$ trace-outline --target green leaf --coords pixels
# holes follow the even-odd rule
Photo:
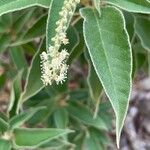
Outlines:
[[[21,95],[20,99],[19,100],[21,103],[25,101],[37,93],[42,89],[44,88],[44,86],[40,78],[41,78],[40,60],[40,54],[44,49],[45,51],[45,43],[46,42],[42,41],[40,46],[37,52],[33,58],[31,64],[30,68],[28,72],[27,78],[24,91]]]
[[[84,19],[84,26],[83,24],[85,42],[88,48],[93,65],[99,78],[106,93],[110,100],[116,115],[116,124],[117,144],[119,148],[119,141],[121,132],[127,111],[129,100],[130,93],[131,89],[131,78],[132,66],[131,47],[129,41],[129,37],[125,28],[125,23],[124,18],[121,12],[117,9],[113,7],[106,7],[101,10],[101,18],[96,10],[88,8],[81,10],[81,14]]]
[[[14,130],[14,143],[17,147],[22,148],[36,148],[45,143],[47,143],[47,142],[62,136],[66,134],[70,133],[73,131],[66,129],[67,130],[63,129],[45,129],[47,128],[43,129],[38,128],[24,129],[19,128]]]
[[[140,38],[142,46],[147,50],[150,51],[150,40],[149,42],[150,38],[150,20],[145,18],[139,17],[135,17],[135,31],[139,38]]]
[[[120,8],[130,12],[141,13],[150,14],[150,4],[149,0],[107,0],[106,2],[110,4],[114,5]]]
[[[99,101],[102,90],[102,86],[100,81],[95,71],[95,68],[93,66],[88,53],[89,52],[85,51],[86,60],[88,61],[89,67],[88,77],[87,80],[90,93],[90,95],[93,101],[95,102]]]
[[[61,11],[62,7],[63,7],[64,1],[60,1],[52,0],[52,1],[49,8],[48,19],[47,23],[46,36],[46,49],[48,49],[48,48],[51,43],[51,38],[52,38],[54,37],[56,33],[55,31],[56,27],[56,23],[60,18],[59,12]]]
[[[126,12],[122,13],[124,14],[126,24],[126,28],[128,32],[130,39],[131,42],[133,38],[134,35],[135,37],[134,32],[135,34],[134,23],[134,18],[132,14],[133,13]]]
[[[14,29],[16,34],[17,34],[23,30],[21,29],[25,30],[23,28],[27,22],[28,22],[32,15],[35,9],[34,7],[33,9],[24,11],[20,16],[14,23],[12,29],[13,27],[13,31]]]
[[[0,134],[5,132],[5,130],[6,132],[9,127],[9,125],[4,119],[0,118]]]
[[[46,29],[46,23],[47,15],[42,15],[39,19],[38,17],[38,21],[37,19],[36,21],[24,34],[20,39],[20,36],[18,40],[17,38],[16,41],[9,46],[17,46],[33,41],[35,38],[44,37]]]
[[[57,138],[59,139],[54,139],[49,142],[46,143],[40,146],[41,147],[37,150],[49,149],[47,150],[67,150],[67,145],[68,144],[69,145],[68,148],[70,145],[68,143],[70,142],[66,143],[65,144],[66,140],[65,142],[61,137],[61,139]],[[65,149],[63,148],[66,147]]]
[[[3,0],[1,1],[0,2],[0,16],[7,13],[20,10],[30,7],[35,6],[39,6],[43,7],[48,8],[51,1],[52,0],[18,0],[20,1],[16,0]]]
[[[0,53],[4,52],[6,49],[6,47],[7,49],[10,44],[11,39],[10,35],[6,34],[2,34],[4,35],[0,36],[0,44],[1,42],[0,47]]]
[[[135,45],[134,43],[133,49],[134,61],[135,69],[135,73],[139,71],[140,70],[144,70],[146,67],[146,69],[147,71],[147,67],[146,63],[147,65],[147,50],[146,50],[142,47],[141,43],[136,43]],[[146,66],[145,68],[145,64]]]
[[[53,112],[55,108],[56,104],[56,103],[55,99],[49,99],[51,98],[45,99],[38,98],[42,101],[35,107],[40,107],[42,106],[47,108],[43,109],[42,109],[37,112],[28,122],[29,125],[33,127],[34,126],[35,126],[39,123],[41,123],[45,121],[46,121],[46,120]]]
[[[67,108],[69,112],[70,115],[74,118],[87,125],[92,126],[99,129],[103,130],[107,130],[107,127],[105,123],[101,118],[102,117],[97,116],[97,118],[95,119],[93,119],[93,115],[90,109],[89,108],[79,104],[77,104],[73,103],[75,104],[70,104]]]
[[[7,122],[8,121],[8,117],[6,116],[7,115],[2,112],[0,112],[0,118]]]
[[[0,20],[1,20],[3,25],[4,25],[8,28],[10,28],[11,27],[13,22],[12,17],[12,13],[8,13],[10,14],[6,14],[2,16],[0,16]]]
[[[89,150],[103,150],[104,149],[102,145],[100,143],[100,139],[95,133],[91,131],[91,132],[88,133],[90,134],[85,137],[83,145],[84,149]],[[101,136],[100,134],[99,136]]]
[[[76,46],[75,44],[75,47],[69,52],[70,54],[69,55],[69,59],[68,57],[67,63],[70,64],[76,59],[80,56],[84,49],[84,45],[83,30],[82,26],[83,22],[83,19],[80,19],[74,26],[76,32],[78,32],[78,41]]]
[[[11,129],[13,129],[19,127],[25,123],[27,121],[35,114],[39,111],[45,109],[45,107],[40,107],[38,108],[34,108],[20,114],[15,116],[12,118],[10,120],[9,124]]]
[[[69,118],[68,117],[68,113],[65,108],[61,107],[57,108],[54,112],[54,120],[57,128],[66,128],[68,124]]]
[[[0,91],[5,85],[6,79],[6,75],[5,74],[1,74],[0,77]]]
[[[89,98],[89,94],[88,94],[87,90],[72,90],[74,91],[70,91],[69,94],[70,100],[75,101],[84,101],[88,99]]]
[[[8,28],[4,25],[2,21],[0,19],[0,34],[3,33],[7,32]]]
[[[108,101],[104,103],[102,101],[99,105],[99,108],[98,113],[105,122],[107,126],[108,129],[112,130],[112,124],[114,117],[114,115],[112,113],[111,105],[109,101]]]
[[[6,14],[2,16],[0,16],[0,33],[6,33],[10,32],[10,29],[12,25],[12,14]]]
[[[67,36],[69,40],[69,43],[63,47],[67,49],[69,53],[73,53],[71,52],[74,51],[74,50],[79,43],[79,36],[75,28],[71,26],[70,26],[67,31]]]
[[[10,142],[6,140],[0,139],[0,150],[11,150],[11,143]]]
[[[112,144],[111,143],[111,142],[108,135],[107,136],[106,132],[95,130],[97,129],[91,128],[89,130],[90,138],[94,137],[93,138],[94,140],[98,145],[99,143],[99,145],[101,148],[103,150],[107,149],[108,145]]]
[[[8,108],[8,110],[7,110],[10,116],[11,117],[15,115],[16,114],[17,104],[18,106],[18,101],[22,91],[22,72],[23,74],[22,69],[17,75],[13,81],[12,86],[10,98],[10,102]]]
[[[27,64],[23,50],[21,47],[12,47],[9,52],[10,52],[10,55],[12,60],[15,65],[16,69],[19,70],[27,68]]]
[[[49,8],[48,19],[47,23],[46,36],[46,49],[48,50],[49,45],[53,44],[51,42],[51,38],[52,38],[54,37],[56,33],[55,31],[56,27],[56,23],[60,18],[59,12],[61,11],[64,3],[65,2],[61,0],[61,1],[56,0],[52,0],[52,1]],[[68,23],[67,21],[68,28],[71,20],[71,16],[69,19],[68,17]]]
[[[142,17],[137,17],[139,16],[135,17],[135,25],[134,23],[135,27],[134,25],[135,29],[135,33],[137,34],[141,41],[141,45],[144,47],[140,49],[144,49],[143,48],[148,51],[147,57],[146,61],[147,59],[148,67],[148,73],[150,76],[150,53],[149,55],[150,49],[150,45],[149,41],[150,35],[150,28],[149,30],[150,23],[150,19],[145,17],[145,18],[141,16]],[[138,59],[136,57],[135,60],[137,60],[137,64],[140,62],[141,62],[142,59],[139,59],[141,57],[140,55],[136,55],[139,56],[140,56],[140,57],[138,57]],[[142,70],[144,68],[143,66]],[[147,67],[146,70],[147,72]]]

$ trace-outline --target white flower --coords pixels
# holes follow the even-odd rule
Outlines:
[[[59,12],[60,18],[61,19],[56,22],[56,26],[57,26],[55,30],[56,32],[56,34],[51,40],[53,44],[49,46],[47,53],[46,52],[42,52],[41,56],[40,54],[41,60],[41,70],[42,74],[41,79],[45,85],[51,85],[55,80],[56,84],[62,83],[67,78],[67,74],[68,66],[66,63],[69,54],[66,49],[63,49],[60,53],[59,50],[62,44],[66,45],[67,43],[68,45],[69,41],[66,35],[67,26],[68,22],[72,16],[76,6],[76,4],[80,2],[80,0],[65,0],[64,3],[64,5],[61,11]]]
[[[61,83],[62,85],[63,80],[64,82],[67,77],[67,73],[68,65],[64,64],[63,63],[60,70],[60,74],[59,75],[55,80],[57,84]]]
[[[63,60],[62,61],[66,59],[69,55],[69,53],[65,50],[67,49],[64,49],[58,54],[62,56],[59,57]]]
[[[55,56],[51,57],[51,61],[49,58],[49,55],[45,52],[44,51],[41,55],[42,65],[41,63],[42,73],[41,79],[45,85],[51,85],[53,81],[56,81],[57,84],[62,83],[67,77],[67,73],[68,65],[66,65],[66,61],[68,57],[69,53],[65,50],[61,50],[63,51],[57,53]],[[47,58],[49,59],[44,59]]]
[[[47,61],[48,60],[48,56],[46,52],[42,52],[41,57],[42,60]]]

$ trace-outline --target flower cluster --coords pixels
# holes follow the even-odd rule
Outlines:
[[[54,37],[51,40],[53,44],[49,46],[49,48],[47,52],[48,53],[44,52],[40,55],[41,57],[41,62],[42,74],[41,79],[45,85],[51,85],[54,80],[56,83],[57,84],[62,83],[67,78],[67,74],[68,66],[66,63],[69,54],[66,49],[63,49],[60,53],[59,50],[62,44],[66,45],[67,43],[68,45],[69,41],[66,35],[66,31],[68,27],[69,21],[73,14],[77,4],[78,2],[79,4],[80,0],[65,0],[64,2],[64,6],[63,6],[61,11],[59,12],[60,18],[56,23],[56,30],[55,28],[56,33]]]
[[[68,56],[68,54],[66,50],[62,50],[61,52],[57,52],[53,57],[50,55],[54,55],[52,53],[46,54],[48,53],[44,52],[41,54],[42,64],[42,74],[41,78],[44,84],[46,85],[50,84],[51,85],[53,81],[56,81],[57,84],[61,83],[65,80],[67,72],[68,66],[66,63],[66,60]],[[50,62],[49,56],[50,57],[52,58]]]

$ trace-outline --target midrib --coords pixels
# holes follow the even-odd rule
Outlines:
[[[104,50],[104,54],[106,59],[106,63],[108,67],[109,73],[110,71],[112,85],[114,90],[115,96],[115,97],[117,101],[118,102],[117,93],[117,89],[116,91],[115,85],[113,80],[113,78],[114,80],[113,75],[111,71],[111,68],[108,62],[109,62],[109,59],[106,52],[105,51],[105,45],[101,37],[102,34],[101,31],[98,19],[97,18],[97,14],[96,16],[94,9],[93,12],[96,19],[96,21],[98,25],[97,24],[99,32],[100,33],[99,36],[102,42],[102,46]],[[112,89],[111,88],[111,90],[112,90]],[[113,106],[113,103],[112,104]],[[119,109],[119,106],[118,107]],[[118,104],[118,103],[117,103],[117,104]]]

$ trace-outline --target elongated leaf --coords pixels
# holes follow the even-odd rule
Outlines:
[[[0,75],[0,90],[5,86],[6,76],[7,75],[4,74]]]
[[[0,134],[4,132],[8,129],[9,125],[6,121],[1,118],[0,119]]]
[[[34,6],[39,6],[43,7],[48,8],[51,1],[52,0],[18,0],[20,1],[16,0],[1,0],[0,3],[0,16],[7,13],[23,9]]]
[[[79,36],[75,28],[73,27],[69,27],[67,31],[67,36],[69,40],[69,43],[63,47],[67,49],[69,53],[73,53],[71,52],[74,51],[74,50],[79,43]]]
[[[106,123],[108,128],[111,129],[112,129],[112,122],[114,118],[112,113],[111,112],[111,104],[108,100],[107,102],[101,102],[99,105],[99,109],[98,113],[101,117]]]
[[[4,25],[2,21],[0,21],[0,34],[3,33],[7,32],[8,28]]]
[[[46,34],[46,49],[48,49],[48,48],[51,43],[51,37],[52,39],[55,35],[56,22],[60,19],[59,13],[61,10],[64,3],[64,1],[60,1],[52,0],[52,4],[51,2],[48,15],[47,27]]]
[[[133,60],[134,64],[133,63],[134,67],[133,65],[134,69],[134,73],[133,71],[134,74],[132,75],[136,75],[136,73],[140,70],[147,70],[147,60],[148,62],[147,55],[147,50],[144,49],[140,42],[139,42],[135,44],[134,43],[133,50],[133,56],[134,62]]]
[[[69,133],[73,131],[67,129],[66,130],[60,129],[38,129],[40,128],[32,129],[34,128],[30,129],[29,128],[27,129],[23,129],[19,128],[14,130],[14,142],[17,147],[28,148],[35,148],[40,146],[41,145],[59,137]]]
[[[81,14],[84,19],[84,26],[83,24],[84,32],[84,36],[90,55],[93,64],[95,68],[97,74],[112,105],[116,115],[116,124],[117,144],[119,148],[119,142],[121,131],[127,111],[129,101],[129,97],[131,88],[131,76],[132,68],[131,64],[132,60],[131,55],[131,50],[129,41],[129,37],[125,28],[125,24],[123,16],[121,12],[117,9],[113,7],[106,7],[101,10],[101,19],[97,11],[89,8],[81,10]]]
[[[84,49],[85,43],[84,45],[83,30],[82,26],[83,24],[83,19],[80,19],[74,26],[76,30],[77,30],[79,35],[78,36],[78,41],[79,41],[77,45],[76,44],[75,48],[73,48],[70,52],[70,54],[67,62],[69,63],[67,64],[70,64],[76,59],[80,56]]]
[[[0,47],[0,53],[4,52],[9,45],[11,40],[11,39],[10,35],[6,34],[2,34],[4,35],[0,36],[0,44],[1,42]]]
[[[11,143],[8,141],[1,139],[0,140],[0,150],[11,150]]]
[[[27,68],[27,64],[24,53],[23,54],[23,49],[20,47],[12,47],[9,52],[10,52],[11,58],[17,70],[21,70],[22,69]]]
[[[43,106],[43,107],[47,106],[46,107],[45,109],[42,109],[35,114],[28,122],[28,123],[30,126],[34,126],[38,124],[38,123],[42,123],[43,122],[48,118],[50,117],[48,116],[52,116],[51,115],[55,109],[56,105],[55,103],[56,101],[52,99],[49,98],[45,100],[41,99],[44,100],[40,103],[39,104],[37,107]]]
[[[90,135],[90,136],[85,138],[84,143],[82,147],[84,147],[84,149],[89,150],[103,150],[103,148],[100,144],[100,142],[99,144],[95,137]]]
[[[31,63],[31,64],[30,68],[28,72],[27,79],[24,92],[21,95],[20,99],[19,100],[19,104],[20,102],[21,103],[25,101],[29,98],[36,94],[37,93],[42,89],[44,88],[44,86],[40,78],[41,78],[40,75],[41,77],[40,61],[40,55],[39,55],[44,49],[45,51],[45,43],[46,42],[42,41],[40,46]],[[20,104],[17,106],[19,107]]]
[[[44,150],[42,149],[47,150],[67,150],[67,146],[65,144],[66,140],[65,142],[62,138],[61,140],[59,139],[55,139],[51,140],[51,141],[40,146],[41,147],[37,150]]]
[[[21,83],[22,79],[22,73],[24,72],[20,71],[15,78],[13,82],[12,89],[11,88],[11,93],[10,100],[8,108],[8,112],[10,116],[11,117],[15,115],[16,113],[16,111],[18,103],[19,98],[22,91],[22,81]]]
[[[135,31],[134,24],[135,19],[134,18],[132,14],[133,13],[127,12],[122,13],[124,14],[126,24],[126,28],[130,38],[130,41],[132,41]]]
[[[68,113],[65,108],[57,108],[59,109],[55,110],[54,115],[55,125],[56,123],[57,128],[66,128],[69,120],[68,115]]]
[[[31,9],[30,11],[28,10],[24,12],[23,11],[23,15],[22,13],[18,19],[17,19],[13,25],[13,29],[15,30],[15,33],[19,33],[23,28],[26,23],[28,22],[32,15],[35,9],[35,8]]]
[[[63,0],[57,1],[59,0],[52,0],[51,4],[50,5],[48,16],[47,26],[46,33],[46,48],[48,51],[48,47],[52,44],[51,42],[51,38],[52,38],[54,37],[56,33],[55,28],[56,30],[56,23],[60,18],[59,12],[61,11],[63,6],[64,2]],[[69,28],[69,24],[71,20],[71,18],[68,18],[68,21],[67,24]]]
[[[6,14],[2,16],[0,16],[0,20],[1,20],[3,25],[4,25],[8,28],[10,28],[11,27],[13,22],[12,18],[12,14],[10,13],[8,14]]]
[[[27,111],[15,116],[10,120],[9,124],[11,129],[13,129],[21,126],[22,125],[27,121],[36,113],[41,110],[45,109],[45,107],[38,107],[40,108],[35,108]]]
[[[135,31],[136,33],[139,37],[141,41],[142,46],[146,49],[150,51],[150,20],[145,18],[140,17],[136,17],[135,20]]]
[[[0,112],[0,118],[7,122],[8,121],[8,117],[6,116],[7,115],[2,112]]]
[[[68,109],[70,115],[76,119],[87,125],[89,125],[99,129],[106,130],[107,130],[107,127],[105,123],[101,118],[102,117],[97,116],[97,118],[95,119],[93,119],[93,115],[90,110],[91,109],[89,109],[84,106],[77,104],[74,105],[70,104],[67,109]]]
[[[130,12],[141,13],[149,14],[150,12],[150,4],[149,0],[107,0],[107,3],[117,6],[125,10]]]
[[[17,40],[9,46],[18,46],[32,41],[36,38],[43,37],[45,35],[46,27],[46,23],[47,15],[42,15],[31,27],[27,30],[21,38],[19,36],[19,39],[15,39]]]
[[[6,14],[2,16],[0,16],[0,33],[6,33],[10,32],[10,30],[12,23],[12,15],[10,14]]]
[[[89,95],[87,91],[88,90],[73,90],[72,92],[71,90],[69,94],[70,100],[75,101],[84,101],[88,99]]]
[[[103,150],[104,149],[102,145],[100,143],[100,138],[98,138],[102,135],[98,134],[100,135],[98,136],[91,131],[90,133],[89,131],[89,136],[85,137],[83,147],[85,148],[83,149],[90,150]]]
[[[103,150],[107,149],[107,146],[111,144],[111,142],[109,138],[105,132],[96,130],[97,129],[90,128],[89,130],[90,134],[89,132],[90,136],[91,139],[93,137],[95,142],[100,145],[101,149]]]
[[[87,81],[88,83],[90,94],[93,101],[94,99],[94,102],[96,102],[100,99],[100,95],[102,91],[102,86],[100,81],[95,71],[95,68],[93,66],[88,53],[89,52],[85,51],[86,60],[87,60],[89,65],[89,69]]]

